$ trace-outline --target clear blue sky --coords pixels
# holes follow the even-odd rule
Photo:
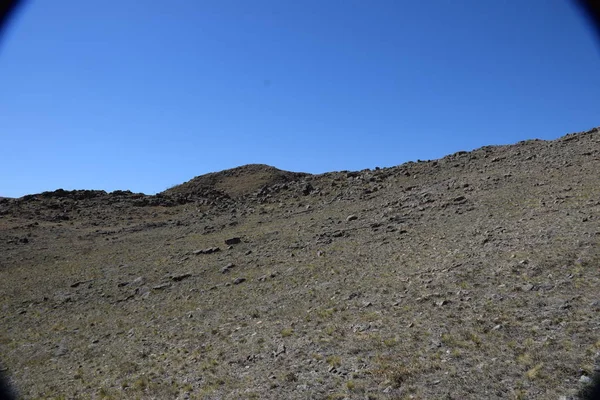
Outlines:
[[[399,0],[256,0],[118,1],[41,0],[24,3],[0,43],[0,196],[16,197],[52,189],[126,189],[152,194],[201,174],[251,163],[266,163],[282,169],[315,173],[398,165],[409,160],[438,158],[458,150],[469,150],[488,144],[505,144],[531,138],[551,139],[600,125],[600,43],[580,11],[566,0],[431,0],[427,1]]]

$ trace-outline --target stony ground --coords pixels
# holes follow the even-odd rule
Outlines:
[[[292,174],[260,164],[201,177],[154,197],[127,192],[59,191],[0,201],[0,360],[24,399],[550,399],[569,399],[593,372],[600,347],[600,129],[548,141],[532,140],[509,146],[489,146],[470,152],[459,152],[439,160],[407,163],[393,168],[314,175]]]

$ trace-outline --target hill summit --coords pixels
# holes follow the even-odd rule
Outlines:
[[[256,192],[265,187],[295,181],[310,174],[285,171],[263,164],[249,164],[243,166],[198,176],[182,184],[173,187],[161,193],[167,195],[174,195],[180,197],[204,195],[208,191],[218,191],[223,193],[232,198],[240,198]]]

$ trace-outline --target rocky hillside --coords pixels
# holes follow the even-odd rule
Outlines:
[[[58,191],[0,201],[0,361],[25,399],[95,398],[167,399],[569,399],[597,370],[600,347],[600,129],[595,129],[551,141],[531,140],[508,146],[489,146],[435,160],[408,163],[392,168],[314,175],[289,173],[265,166],[248,166],[199,177],[155,196],[126,192]]]

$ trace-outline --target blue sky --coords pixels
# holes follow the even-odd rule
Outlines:
[[[125,189],[152,194],[201,174],[251,163],[266,163],[287,170],[317,173],[398,165],[409,160],[438,158],[459,150],[470,150],[487,144],[506,144],[532,138],[550,139],[600,125],[600,43],[578,9],[566,0],[489,1],[327,0],[223,0],[121,1],[40,0],[27,2],[14,17],[0,44],[0,196],[16,197],[53,189]]]

